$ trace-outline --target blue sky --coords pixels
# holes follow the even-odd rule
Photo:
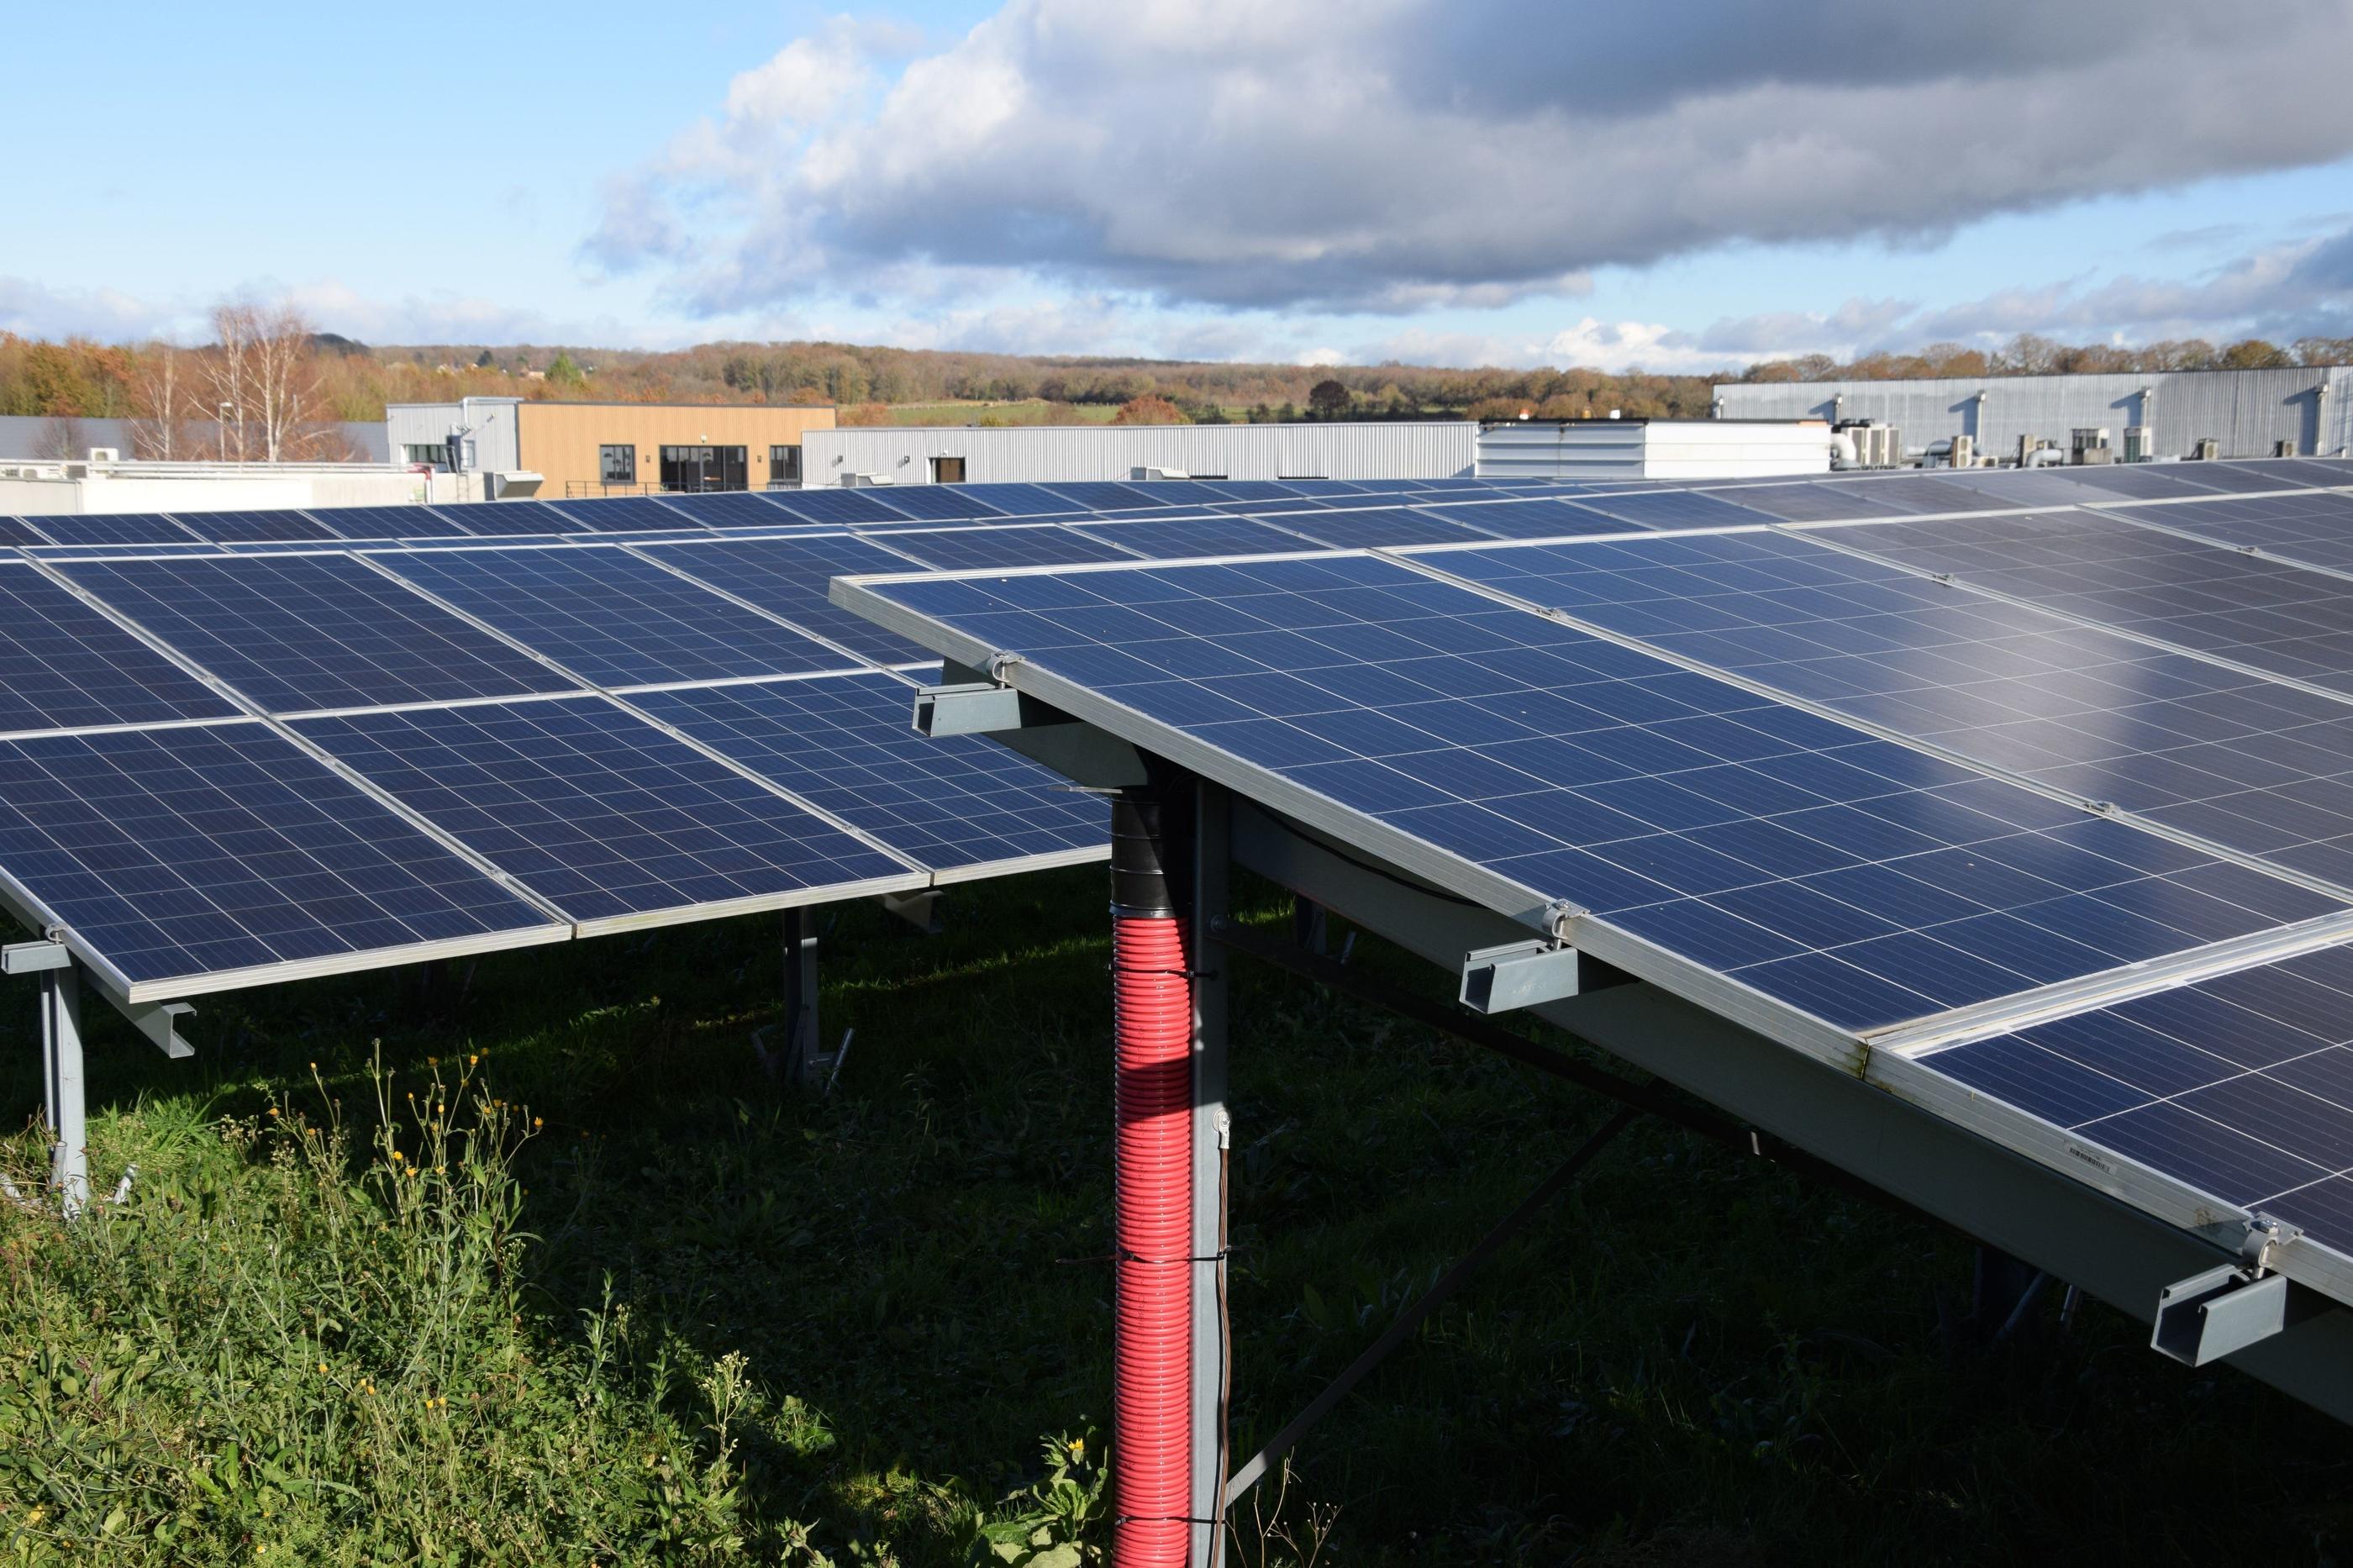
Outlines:
[[[2216,28],[2202,6],[2075,0],[2063,11],[1986,0],[1862,31],[1837,5],[1697,4],[1675,31],[1628,26],[1623,5],[1525,9],[1470,0],[1356,0],[1342,30],[1324,7],[1207,0],[1016,0],[859,9],[720,0],[661,19],[639,5],[482,7],[446,25],[341,8],[118,6],[102,27],[49,7],[11,20],[20,58],[72,63],[15,73],[0,117],[14,167],[0,233],[0,326],[32,333],[198,336],[204,307],[227,293],[292,294],[323,328],[370,340],[667,345],[723,337],[805,337],[1027,352],[1704,368],[1778,353],[2002,339],[2026,329],[2074,341],[2353,333],[2353,110],[2337,80],[2353,33],[2346,5],[2263,0]]]

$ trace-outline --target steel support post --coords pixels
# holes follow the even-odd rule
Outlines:
[[[783,1056],[786,1072],[805,1088],[818,1084],[823,1065],[818,1029],[819,949],[815,909],[805,906],[785,910],[783,941],[784,979],[784,1026],[787,1039]]]
[[[69,1217],[86,1205],[90,1194],[83,1045],[79,989],[75,969],[66,967],[46,971],[40,974],[40,1006],[46,1113],[54,1142],[50,1183]]]
[[[1328,918],[1324,907],[1303,896],[1295,896],[1293,915],[1293,939],[1297,946],[1316,956],[1324,956],[1328,951]]]
[[[1193,1194],[1192,1256],[1197,1258],[1192,1292],[1192,1442],[1190,1568],[1214,1568],[1221,1549],[1225,1470],[1229,1372],[1227,1325],[1227,1176],[1232,1140],[1226,1098],[1228,1075],[1227,977],[1231,956],[1208,941],[1208,933],[1225,922],[1228,900],[1230,799],[1225,788],[1202,780],[1197,786],[1191,926],[1194,957],[1192,1082]]]

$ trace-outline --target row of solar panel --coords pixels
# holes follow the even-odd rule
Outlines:
[[[0,518],[0,546],[69,546],[241,544],[427,539],[530,538],[793,526],[881,526],[1026,517],[1117,516],[1181,510],[1275,515],[1431,496],[1650,494],[1686,497],[1662,506],[1689,518],[1672,527],[1733,521],[1705,491],[1641,480],[1585,485],[1462,478],[1406,480],[1178,480],[818,489],[621,497],[445,507],[392,507]],[[2353,464],[2330,458],[2269,461],[1862,476],[1830,481],[1755,480],[1717,485],[1751,510],[1776,521],[1810,521],[1987,510],[1990,507],[2212,498],[2353,483]]]

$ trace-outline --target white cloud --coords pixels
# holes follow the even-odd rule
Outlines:
[[[1329,366],[1348,363],[1348,357],[1340,349],[1330,347],[1314,347],[1302,352],[1295,356],[1294,363],[1301,366]]]
[[[688,309],[720,316],[822,289],[851,292],[881,268],[976,268],[1159,303],[1391,314],[1580,296],[1595,267],[1642,264],[1732,243],[1932,238],[1980,217],[2223,174],[2310,164],[2353,151],[2353,100],[2337,79],[2353,42],[2353,8],[2337,0],[2250,0],[2221,28],[2200,0],[1995,0],[1884,11],[1862,27],[1834,0],[1704,0],[1663,25],[1641,8],[1592,0],[1533,8],[1495,0],[1361,0],[1337,26],[1328,7],[1298,0],[1012,0],[962,38],[886,78],[875,43],[838,20],[737,79],[719,113],[614,184],[588,254],[608,267],[659,265]]]
[[[155,336],[171,337],[182,328],[184,311],[169,306],[158,306],[111,289],[59,289],[23,278],[0,276],[0,331],[35,338],[90,337],[108,341],[129,341]]]

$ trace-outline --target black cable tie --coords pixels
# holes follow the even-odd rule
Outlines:
[[[1113,973],[1160,975],[1186,978],[1189,980],[1215,978],[1219,972],[1214,970],[1153,967],[1124,965],[1115,963],[1106,964],[1107,972]]]
[[[1113,1521],[1114,1525],[1134,1522],[1183,1522],[1190,1524],[1217,1526],[1224,1523],[1225,1520],[1190,1516],[1150,1516],[1115,1515]]]
[[[1209,1255],[1166,1258],[1153,1258],[1142,1257],[1124,1248],[1116,1249],[1113,1260],[1141,1264],[1220,1263],[1229,1260],[1231,1251],[1229,1247]]]

